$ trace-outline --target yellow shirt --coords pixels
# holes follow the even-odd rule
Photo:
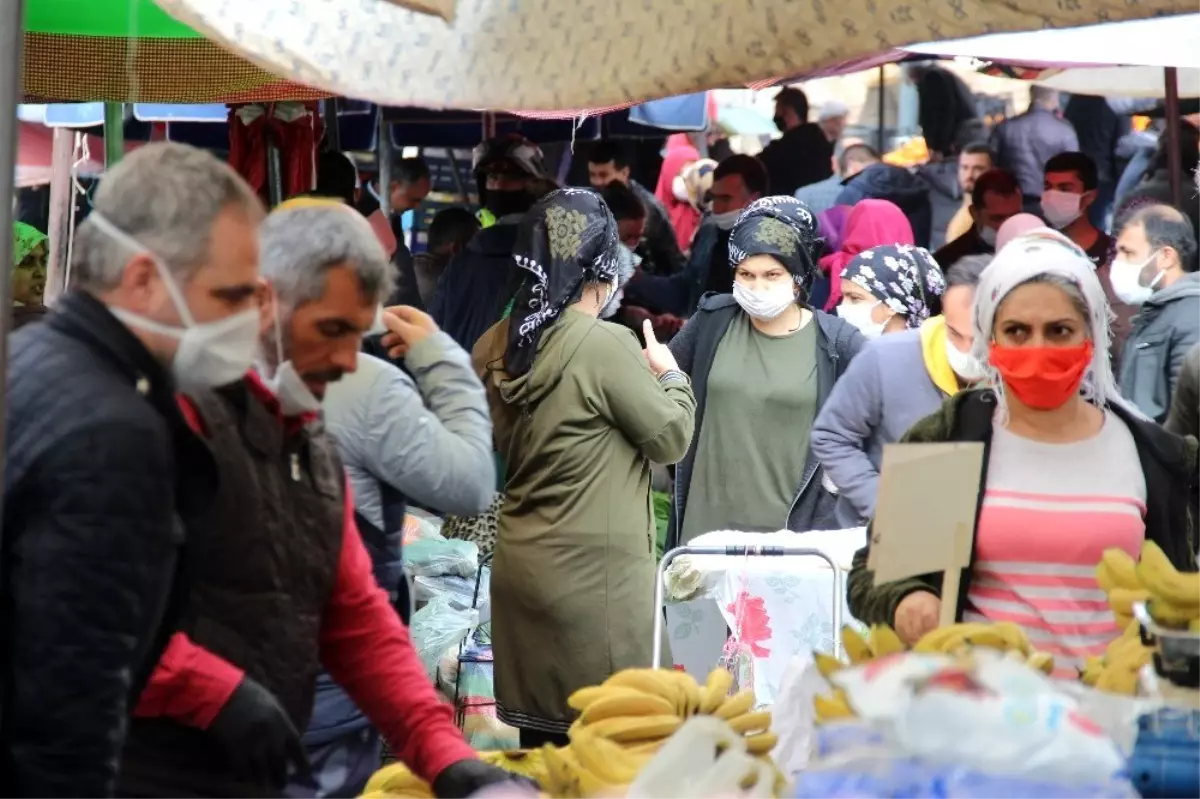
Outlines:
[[[962,206],[958,209],[950,221],[946,229],[945,242],[948,243],[958,238],[968,232],[974,223],[970,213],[971,202],[969,194],[964,197]]]

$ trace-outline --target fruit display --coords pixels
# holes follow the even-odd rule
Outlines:
[[[571,695],[569,705],[581,714],[569,731],[570,745],[562,749],[545,748],[544,753],[548,780],[542,785],[550,795],[570,799],[606,794],[619,796],[669,739],[691,716],[703,715],[722,720],[743,738],[748,753],[765,759],[778,741],[770,730],[771,712],[756,711],[753,691],[743,691],[729,696],[734,677],[724,669],[714,670],[702,686],[684,672],[659,669],[631,669],[616,673],[600,686],[584,688]]]
[[[723,721],[744,742],[747,753],[766,763],[778,739],[770,730],[771,712],[757,709],[753,691],[743,691],[730,695],[734,677],[724,669],[713,670],[703,686],[684,672],[661,669],[629,669],[613,675],[601,685],[580,689],[569,697],[568,705],[580,714],[569,730],[570,745],[558,748],[549,745],[535,751],[481,753],[480,757],[487,762],[535,781],[547,795],[564,799],[588,799],[595,796],[621,796],[676,731],[692,716],[708,716]],[[393,763],[374,773],[362,796],[377,799],[434,796],[429,786],[400,763]]]
[[[1096,570],[1096,581],[1106,593],[1119,626],[1125,630],[1133,620],[1133,605],[1140,602],[1146,603],[1146,610],[1157,625],[1167,629],[1200,632],[1200,573],[1181,573],[1174,567],[1158,545],[1150,540],[1143,544],[1140,559],[1136,563],[1125,550],[1113,548],[1105,551]]]
[[[1054,671],[1054,658],[1048,653],[1034,650],[1019,626],[1010,622],[992,623],[962,623],[936,629],[926,634],[910,649],[906,647],[894,630],[887,625],[873,625],[865,636],[852,627],[843,627],[840,635],[848,663],[822,653],[814,653],[815,664],[819,672],[827,679],[840,670],[910,651],[914,653],[955,655],[967,652],[976,647],[994,649],[1047,674]],[[842,689],[836,687],[831,693],[814,696],[814,710],[819,723],[854,717],[855,713]]]
[[[1138,672],[1144,666],[1152,662],[1153,651],[1142,643],[1137,621],[1129,621],[1122,635],[1111,643],[1102,656],[1088,657],[1080,673],[1080,680],[1089,686],[1108,693],[1134,696],[1138,687]]]

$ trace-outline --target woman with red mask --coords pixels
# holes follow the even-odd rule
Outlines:
[[[1155,541],[1179,570],[1196,571],[1190,520],[1197,518],[1197,440],[1168,433],[1141,415],[1116,391],[1108,356],[1110,310],[1092,264],[1083,251],[1060,234],[1044,229],[1014,239],[983,273],[975,297],[975,356],[987,365],[988,387],[955,394],[939,412],[917,423],[902,439],[909,442],[978,441],[985,446],[971,564],[962,574],[956,618],[961,621],[1012,621],[1023,627],[1034,647],[1054,654],[1058,672],[1071,676],[1087,655],[1099,655],[1120,632],[1093,572],[1107,548],[1121,548],[1137,559],[1144,540]],[[848,588],[850,609],[864,623],[889,623],[910,644],[938,625],[941,573],[876,585],[863,548],[856,556]],[[936,487],[931,487],[929,503],[936,502]]]

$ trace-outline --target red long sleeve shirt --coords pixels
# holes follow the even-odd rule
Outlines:
[[[375,580],[372,565],[354,521],[352,500],[348,484],[346,490],[342,546],[334,587],[323,617],[319,645],[322,664],[385,737],[394,753],[418,775],[430,783],[450,764],[477,757],[454,723],[450,707],[437,696],[412,645],[409,634]],[[167,717],[192,727],[207,728],[243,677],[242,669],[195,644],[182,632],[172,637],[140,699],[134,714],[139,717]],[[252,392],[269,407],[279,408],[277,401],[253,374],[246,379]],[[206,434],[195,408],[183,398],[180,404],[189,423],[202,435]],[[287,419],[290,429],[302,420]]]

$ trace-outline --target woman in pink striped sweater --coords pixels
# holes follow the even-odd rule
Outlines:
[[[1087,656],[1101,653],[1119,631],[1093,572],[1105,548],[1118,547],[1137,557],[1144,539],[1156,540],[1178,568],[1195,571],[1193,524],[1197,516],[1197,441],[1164,432],[1118,395],[1109,363],[1109,309],[1101,286],[1086,255],[1062,235],[1044,229],[1014,239],[982,274],[975,301],[975,356],[988,365],[989,387],[953,396],[938,413],[916,424],[905,437],[906,442],[979,441],[986,445],[971,566],[964,572],[956,616],[963,621],[1014,621],[1023,627],[1036,648],[1053,653],[1062,673],[1067,674]],[[891,624],[910,643],[938,624],[941,573],[876,586],[863,549],[856,558],[848,589],[851,611],[864,622]]]

